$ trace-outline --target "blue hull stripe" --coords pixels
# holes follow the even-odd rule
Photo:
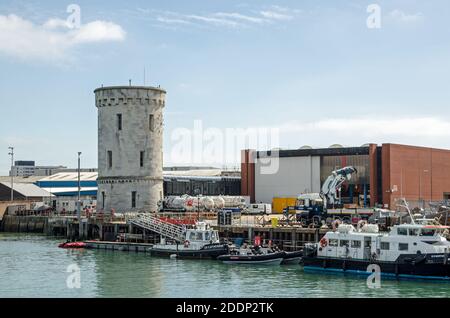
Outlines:
[[[304,266],[305,271],[315,272],[319,272],[342,273],[347,273],[357,275],[363,275],[368,276],[372,274],[371,272],[356,270],[347,270],[332,268],[326,268],[311,266]],[[425,276],[419,275],[401,274],[397,275],[393,273],[380,272],[381,276],[384,277],[401,278],[416,279],[437,280],[441,280],[450,281],[450,277],[446,276]]]

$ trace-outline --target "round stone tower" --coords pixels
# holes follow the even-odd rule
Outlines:
[[[131,86],[120,86],[116,87],[104,87],[94,90],[98,112],[98,182],[97,211],[111,212],[112,208],[115,212],[138,211],[155,212],[163,199],[163,113],[166,91],[159,88]]]

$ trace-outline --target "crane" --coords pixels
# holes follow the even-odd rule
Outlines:
[[[324,209],[326,209],[329,204],[333,205],[337,203],[339,200],[337,193],[339,189],[340,189],[344,182],[351,180],[352,174],[357,173],[357,169],[352,166],[348,166],[343,168],[332,171],[331,175],[327,178],[322,187],[320,194],[320,196],[323,200]]]

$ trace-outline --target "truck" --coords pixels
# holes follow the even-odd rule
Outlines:
[[[315,226],[320,226],[323,221],[332,216],[328,212],[328,208],[342,207],[338,193],[339,190],[345,182],[351,180],[352,174],[357,173],[357,169],[352,166],[348,166],[343,168],[332,171],[331,175],[327,178],[322,186],[320,193],[308,193],[299,195],[297,199],[295,207],[288,207],[284,210],[284,214],[289,218],[289,214],[296,213],[296,221],[305,226],[310,226],[311,224]]]
[[[251,204],[246,207],[246,209],[244,209],[243,214],[256,215],[268,215],[272,214],[272,208],[271,204],[261,203],[257,204]]]

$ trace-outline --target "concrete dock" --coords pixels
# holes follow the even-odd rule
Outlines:
[[[79,236],[79,223],[75,216],[23,216],[5,215],[2,221],[0,230],[4,232],[39,233],[55,237],[60,237],[67,239],[98,240],[89,242],[96,248],[105,249],[137,250],[142,251],[160,240],[160,235],[129,224],[126,218],[99,218],[91,217],[82,219],[82,232]],[[250,243],[254,242],[255,236],[259,236],[263,242],[267,243],[270,241],[285,250],[297,250],[303,247],[305,243],[318,242],[329,229],[306,228],[295,225],[281,225],[274,227],[256,218],[250,220],[244,216],[232,225],[218,226],[212,215],[208,215],[207,222],[218,231],[221,238],[228,241],[233,241],[238,238]]]

